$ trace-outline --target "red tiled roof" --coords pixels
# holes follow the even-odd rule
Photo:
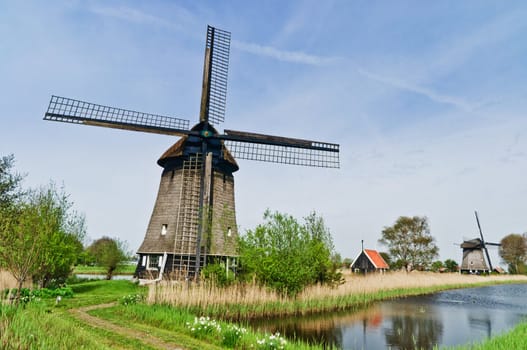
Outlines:
[[[388,269],[389,267],[388,265],[382,257],[377,251],[368,249],[364,249],[365,254],[366,254],[375,267],[378,268]]]

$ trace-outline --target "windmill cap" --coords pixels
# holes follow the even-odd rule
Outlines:
[[[180,165],[187,158],[189,153],[196,153],[195,147],[200,147],[201,139],[191,135],[189,136],[184,136],[180,139],[163,153],[157,162],[163,168]],[[215,146],[211,144],[210,150],[215,155],[213,159],[214,166],[228,172],[233,172],[238,171],[239,167],[235,159],[226,147],[224,146],[222,141],[216,139],[217,142]],[[190,130],[195,131],[201,131],[203,128],[203,123],[199,123]],[[207,131],[216,136],[218,133],[209,123]],[[223,153],[223,158],[219,155]],[[189,150],[194,147],[193,151]]]

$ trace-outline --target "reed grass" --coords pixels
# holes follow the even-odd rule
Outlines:
[[[424,294],[449,289],[490,284],[517,282],[527,282],[527,276],[497,276],[499,275],[485,276],[412,272],[413,273],[397,272],[382,275],[376,274],[361,276],[349,274],[345,275],[345,283],[337,287],[322,285],[310,286],[293,298],[282,295],[254,283],[246,284],[236,284],[226,287],[219,287],[209,283],[196,284],[165,281],[148,287],[147,304],[164,304],[183,309],[199,315],[205,315],[233,320],[292,315],[302,315],[321,312],[355,309],[361,308],[376,301],[405,296]]]
[[[0,269],[0,291],[2,291],[6,289],[9,289],[18,288],[18,284],[15,278],[8,271]],[[31,281],[26,281],[23,285],[23,287],[30,287],[32,283]]]
[[[72,320],[50,311],[42,305],[30,305],[24,309],[6,305],[0,306],[0,349],[80,349],[112,349],[101,344],[88,332],[79,328],[77,324]]]

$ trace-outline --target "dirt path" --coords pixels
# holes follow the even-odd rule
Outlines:
[[[106,304],[100,304],[68,310],[76,317],[82,321],[92,326],[108,330],[129,338],[133,338],[154,347],[159,349],[176,350],[184,350],[176,344],[166,342],[145,332],[139,330],[122,327],[102,319],[92,316],[87,313],[92,310],[111,307],[116,305],[116,303],[110,303]]]

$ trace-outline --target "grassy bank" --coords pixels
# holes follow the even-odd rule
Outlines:
[[[527,349],[527,320],[518,325],[510,331],[495,337],[485,340],[481,342],[454,347],[446,347],[441,349],[448,350],[500,350],[523,349]]]
[[[250,331],[243,323],[237,324],[221,321],[215,316],[208,319],[195,317],[206,316],[210,310],[225,314],[225,308],[234,305],[226,298],[215,301],[223,306],[210,309],[206,306],[194,303],[190,306],[174,306],[170,303],[147,304],[139,300],[155,291],[159,293],[162,289],[138,286],[128,281],[91,281],[70,286],[76,294],[71,298],[65,298],[57,304],[55,299],[44,299],[32,302],[17,310],[6,304],[0,304],[0,349],[163,349],[167,348],[200,349],[241,348],[270,349],[269,341],[276,342],[279,338]],[[500,276],[481,277],[473,276],[452,276],[436,274],[394,274],[394,275],[362,277],[348,276],[345,284],[336,289],[317,287],[310,288],[297,298],[289,300],[281,299],[277,295],[259,294],[254,290],[236,291],[251,302],[228,313],[240,315],[244,312],[248,315],[255,314],[259,310],[256,304],[262,297],[277,298],[265,302],[274,306],[262,306],[264,313],[281,308],[294,312],[306,313],[318,310],[346,307],[360,307],[373,301],[415,294],[421,294],[449,288],[511,282],[527,281],[526,277]],[[526,348],[527,324],[523,323],[508,333],[472,347],[459,347],[454,349],[495,349]],[[105,304],[118,301],[115,305],[85,312],[103,323],[95,325],[78,316],[80,308],[92,305]],[[300,342],[288,340],[285,349],[316,349]],[[220,290],[210,288],[199,293],[219,293]],[[192,299],[192,295],[180,292],[180,299]]]
[[[35,300],[17,308],[4,302],[0,306],[0,349],[7,349],[101,349],[114,349],[118,348],[133,349],[154,349],[143,346],[141,342],[123,337],[106,330],[88,325],[75,318],[68,310],[74,307],[89,305],[113,301],[127,293],[140,291],[137,286],[125,281],[96,281],[72,286],[76,294],[71,298],[65,298],[57,304],[56,298]]]
[[[376,301],[385,300],[402,296],[420,295],[449,289],[481,286],[491,284],[517,282],[527,282],[527,276],[482,276],[451,274],[423,273],[402,273],[380,275],[359,276],[347,275],[345,284],[334,288],[327,286],[313,286],[307,288],[295,298],[289,298],[254,284],[238,284],[225,288],[203,283],[199,285],[173,282],[166,282],[150,286],[147,299],[147,303],[169,305],[193,313],[231,320],[241,320],[250,318],[273,317],[358,309],[366,306]]]
[[[195,349],[250,348],[259,349],[274,348],[259,346],[266,342],[274,341],[281,338],[256,333],[235,325],[214,320],[197,319],[193,314],[167,306],[152,306],[137,301],[143,300],[146,289],[128,281],[91,281],[70,286],[75,292],[74,297],[62,299],[57,305],[56,298],[36,300],[18,308],[6,303],[0,303],[0,349],[166,349]],[[91,305],[107,304],[115,301],[115,305],[87,312],[101,320],[110,321],[112,326],[119,326],[119,332],[102,322],[95,326],[86,322],[78,316],[81,309]],[[313,349],[299,342],[287,342],[285,349]]]
[[[235,324],[211,318],[202,317],[198,318],[192,313],[164,305],[156,305],[136,304],[127,306],[120,306],[104,309],[94,310],[91,314],[116,324],[131,326],[136,329],[140,329],[168,341],[176,336],[180,345],[187,349],[204,349],[204,342],[209,348],[226,349],[276,349],[280,347],[264,346],[264,342],[268,343],[273,340],[272,335],[257,333],[242,324]],[[282,339],[285,349],[296,349],[300,350],[309,349],[323,349],[319,346],[313,346],[297,341],[282,338],[275,335],[275,338]]]

